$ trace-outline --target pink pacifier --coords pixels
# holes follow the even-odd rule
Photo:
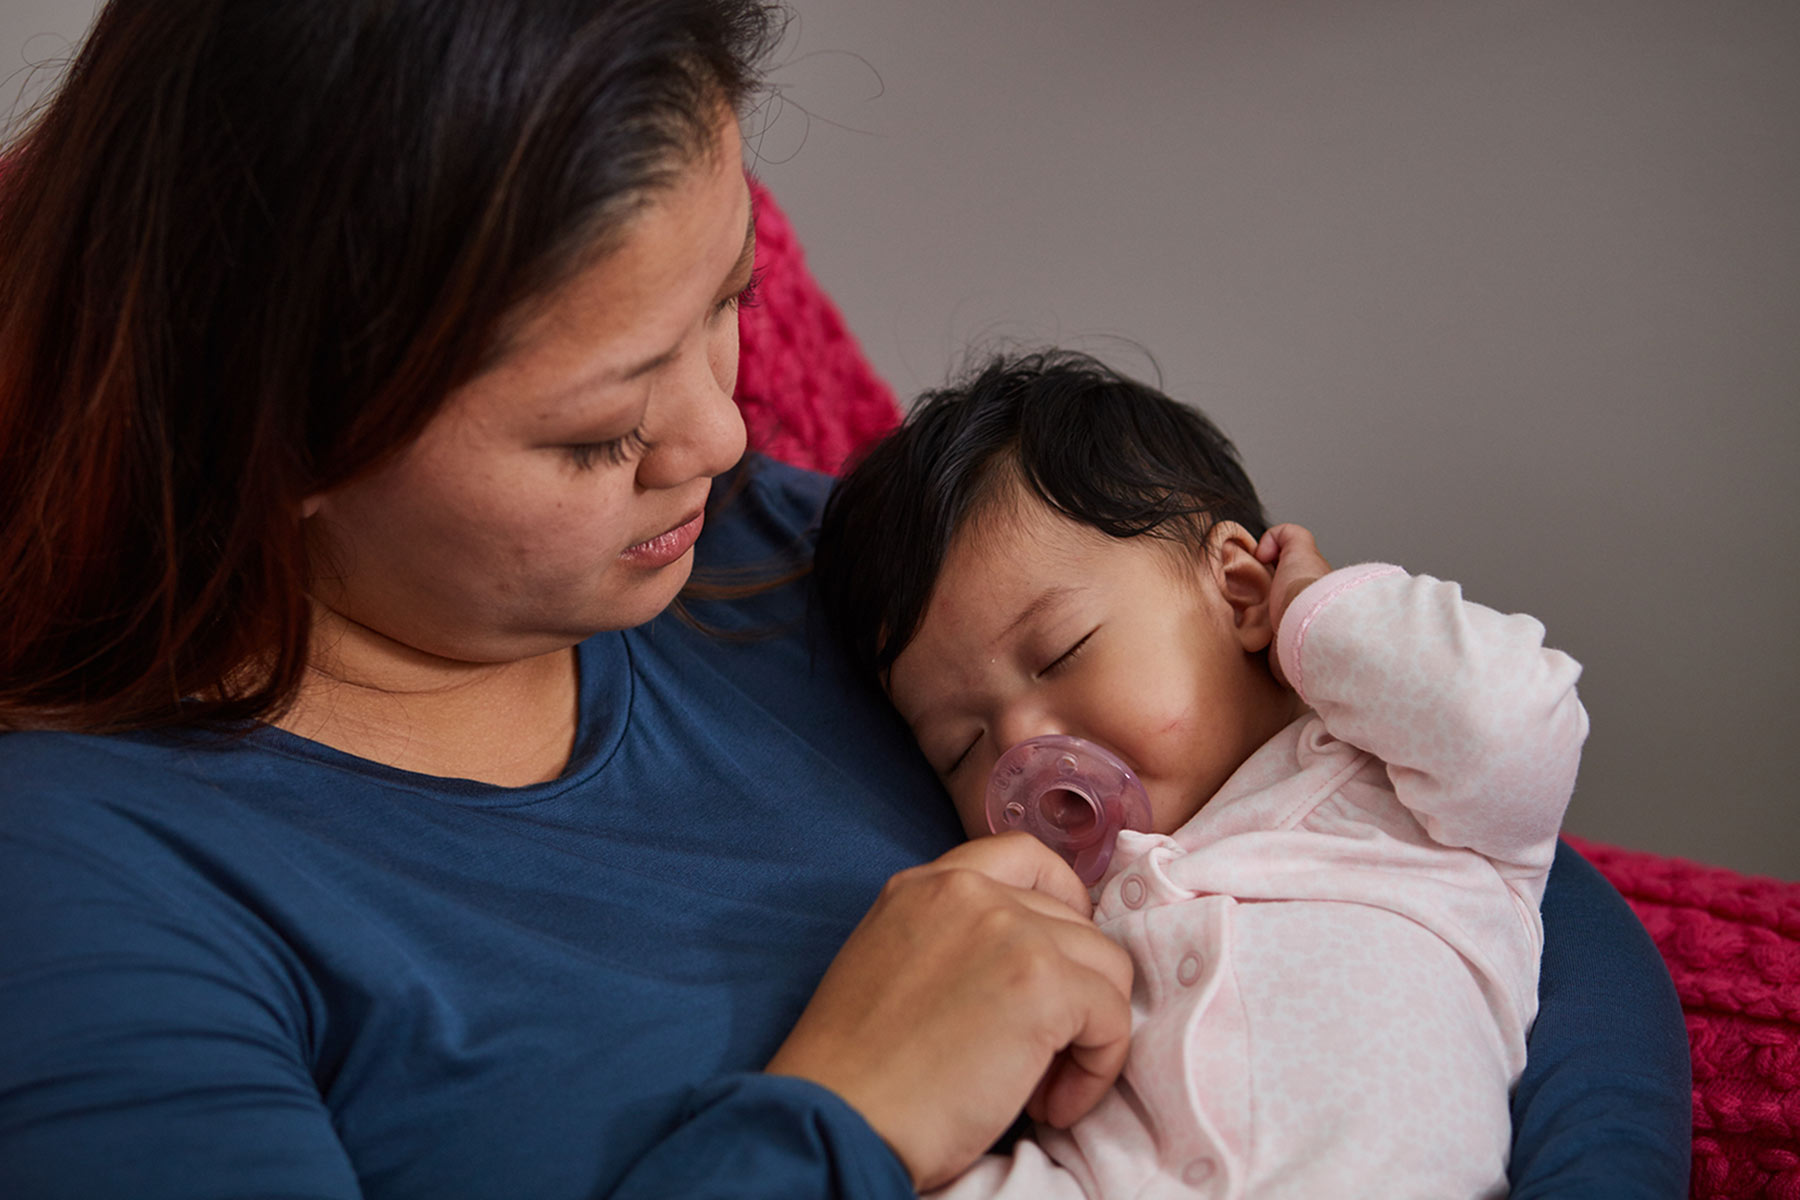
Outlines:
[[[1053,734],[1027,739],[1011,747],[1000,757],[990,777],[986,799],[986,815],[991,833],[1021,830],[1032,834],[1064,858],[1088,887],[1101,879],[1112,857],[1117,833],[1124,829],[1147,831],[1151,828],[1149,800],[1140,781],[1126,764],[1105,748],[1072,736]]]

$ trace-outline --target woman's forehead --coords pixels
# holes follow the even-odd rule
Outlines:
[[[505,349],[486,370],[451,398],[468,407],[503,406],[540,421],[587,414],[598,398],[621,394],[669,359],[698,322],[706,318],[754,245],[750,194],[738,161],[735,119],[721,132],[721,146],[684,166],[678,178],[652,195],[619,233],[616,246],[595,257],[561,285],[530,303]]]

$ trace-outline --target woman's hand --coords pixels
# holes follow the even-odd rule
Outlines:
[[[1129,1046],[1132,969],[1127,953],[1093,927],[1087,892],[1061,858],[1028,835],[1014,832],[965,843],[932,862],[894,876],[839,953],[789,1037],[767,1067],[768,1072],[809,1078],[833,1090],[859,1111],[903,1160],[921,1191],[948,1181],[988,1148],[1026,1106],[1033,1117],[1062,1127],[1096,1105],[1123,1066]]]
[[[1270,626],[1278,635],[1281,622],[1291,601],[1309,585],[1330,572],[1332,568],[1319,552],[1313,534],[1298,524],[1284,523],[1270,528],[1259,541],[1255,553],[1257,560],[1274,569],[1270,589]],[[1277,678],[1286,683],[1275,647],[1272,642],[1269,657]]]

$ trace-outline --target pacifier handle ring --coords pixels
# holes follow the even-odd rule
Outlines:
[[[1102,746],[1066,735],[1055,734],[1026,739],[1004,752],[990,777],[986,800],[986,814],[990,833],[1022,828],[1056,851],[1090,887],[1097,882],[1110,862],[1117,833],[1124,829],[1149,831],[1150,811],[1144,787],[1128,766]]]

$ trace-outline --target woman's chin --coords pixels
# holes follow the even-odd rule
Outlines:
[[[694,556],[691,551],[668,564],[651,568],[634,566],[616,567],[613,572],[613,596],[601,618],[603,623],[595,627],[596,631],[626,629],[649,622],[663,612],[676,600],[692,573]]]

